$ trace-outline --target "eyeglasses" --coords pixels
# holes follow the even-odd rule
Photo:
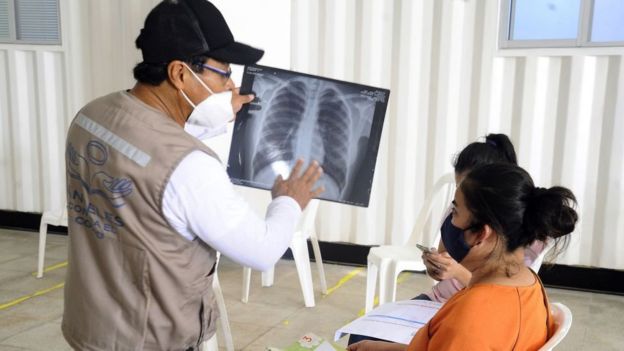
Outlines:
[[[230,69],[227,71],[211,66],[207,64],[202,63],[201,66],[206,69],[216,73],[222,76],[223,78],[228,79],[230,78],[232,74],[232,70]]]

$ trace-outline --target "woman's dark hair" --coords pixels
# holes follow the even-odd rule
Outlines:
[[[575,210],[576,200],[574,194],[567,188],[556,186],[548,189],[535,187],[530,175],[523,169],[515,165],[498,163],[494,164],[479,166],[470,171],[461,183],[460,188],[464,196],[467,207],[472,214],[473,226],[477,228],[487,224],[495,230],[506,239],[506,251],[511,252],[520,247],[525,247],[536,240],[545,241],[549,238],[555,239],[559,251],[566,247],[569,240],[568,234],[574,230],[578,217]]]
[[[134,77],[138,82],[155,86],[158,86],[168,78],[167,68],[170,62],[164,63],[149,63],[141,62],[134,67],[133,72]],[[189,59],[181,60],[189,65],[194,72],[201,74],[204,69],[202,65],[208,58],[207,56],[201,55],[199,56],[195,56]]]
[[[485,142],[474,142],[466,146],[457,156],[454,162],[454,169],[457,174],[470,170],[478,166],[495,163],[507,163],[517,165],[517,160],[515,150],[508,136],[504,134],[488,134],[485,138]]]

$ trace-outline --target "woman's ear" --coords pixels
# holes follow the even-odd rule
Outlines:
[[[172,85],[178,90],[182,90],[185,86],[184,84],[185,80],[185,73],[186,68],[182,62],[183,61],[175,60],[168,64],[167,69],[168,78]]]
[[[492,227],[488,224],[484,224],[481,229],[477,232],[476,233],[476,240],[474,245],[477,245],[483,242],[496,238],[496,233]]]

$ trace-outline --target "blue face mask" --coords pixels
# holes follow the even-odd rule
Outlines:
[[[458,228],[452,224],[452,214],[449,214],[443,223],[441,229],[441,239],[448,253],[455,261],[459,263],[466,257],[472,247],[465,241],[464,234],[465,231],[473,228],[474,226],[464,229]]]

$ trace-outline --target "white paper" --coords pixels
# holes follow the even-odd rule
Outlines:
[[[441,303],[423,300],[407,300],[388,303],[380,306],[336,331],[335,340],[338,340],[346,334],[353,334],[364,335],[399,343],[408,344],[416,333],[418,329],[425,325],[437,312],[443,304]]]

